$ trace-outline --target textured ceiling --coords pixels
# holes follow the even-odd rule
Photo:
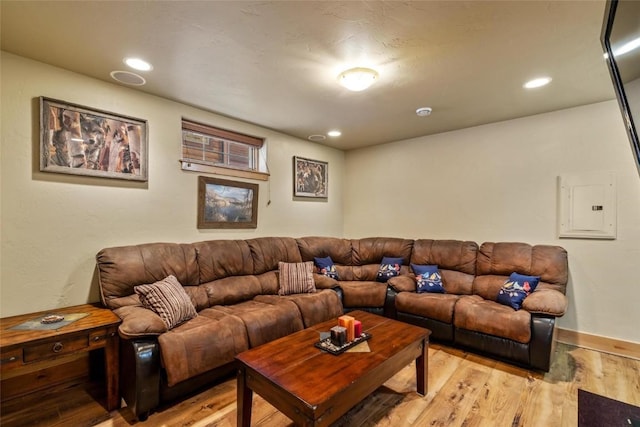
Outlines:
[[[127,70],[122,61],[125,56],[139,56],[153,63],[154,70],[142,74],[148,83],[136,89],[303,138],[338,128],[344,134],[339,138],[326,138],[325,144],[345,150],[526,116],[615,98],[599,41],[605,5],[605,1],[430,1],[420,2],[238,1],[131,1],[127,2],[95,1],[1,1],[1,49],[112,83],[112,70]],[[378,82],[367,92],[350,92],[337,84],[336,76],[342,69],[363,65],[375,68],[381,74]],[[523,90],[522,83],[541,74],[553,77],[551,85],[532,91]],[[417,117],[415,109],[424,106],[434,108],[430,117]]]

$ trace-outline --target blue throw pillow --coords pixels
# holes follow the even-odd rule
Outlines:
[[[533,276],[523,275],[516,273],[512,273],[500,290],[498,295],[497,302],[505,305],[510,306],[516,310],[520,309],[524,300],[530,293],[534,291],[538,284],[540,279],[540,276]]]
[[[383,257],[377,274],[376,281],[385,283],[388,279],[398,276],[400,273],[400,269],[403,262],[403,258]]]
[[[317,269],[318,274],[324,275],[334,279],[339,280],[336,268],[330,256],[326,256],[328,257],[322,258],[314,257],[314,263]]]
[[[440,272],[437,265],[419,265],[411,264],[411,267],[416,276],[416,288],[418,293],[445,293],[445,290],[443,286]]]

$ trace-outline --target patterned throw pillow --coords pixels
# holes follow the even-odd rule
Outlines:
[[[169,330],[180,324],[197,316],[196,310],[191,300],[175,276],[171,275],[164,279],[155,283],[135,286],[134,291],[138,295],[143,307],[151,310],[158,314]]]
[[[291,263],[279,262],[279,295],[284,295],[304,293],[312,293],[316,292],[315,283],[313,277],[313,262],[309,261],[308,262],[296,263]]]
[[[388,281],[390,278],[398,276],[400,273],[400,269],[403,262],[403,258],[383,257],[377,275],[376,280],[383,283]]]
[[[533,276],[523,275],[513,272],[500,290],[496,301],[505,305],[510,306],[516,310],[520,309],[524,300],[530,293],[534,291],[538,284],[540,279],[540,276]]]
[[[339,280],[336,268],[330,256],[326,256],[328,257],[322,258],[314,257],[314,263],[317,269],[317,273],[323,275],[327,276],[336,280]]]
[[[417,285],[416,288],[418,293],[445,293],[440,273],[437,265],[419,265],[411,264],[411,267],[416,276],[416,281]]]

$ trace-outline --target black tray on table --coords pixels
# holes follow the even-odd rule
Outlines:
[[[314,343],[314,346],[322,350],[334,355],[338,355],[343,353],[349,349],[371,338],[371,334],[364,332],[360,335],[362,336],[357,337],[352,341],[345,344],[341,346],[337,346],[332,343],[330,338],[327,338]]]

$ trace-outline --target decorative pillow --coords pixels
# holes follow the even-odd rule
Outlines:
[[[323,275],[327,276],[336,280],[339,280],[336,268],[330,256],[326,256],[328,257],[322,258],[314,257],[314,263],[317,269],[317,273]]]
[[[398,276],[400,273],[400,269],[403,262],[403,258],[383,257],[377,274],[376,281],[385,283],[388,279]]]
[[[158,314],[169,330],[180,324],[197,316],[196,310],[191,300],[175,276],[171,275],[164,279],[155,283],[135,286],[134,291],[138,295],[143,307],[151,310]]]
[[[296,263],[291,263],[279,262],[279,295],[284,295],[304,293],[314,293],[316,290],[313,278],[313,262],[309,261],[308,262]]]
[[[411,264],[411,267],[416,276],[416,288],[418,293],[445,293],[440,273],[437,265],[419,265]]]
[[[516,310],[520,309],[524,300],[530,293],[534,291],[538,284],[540,279],[540,276],[531,276],[523,275],[513,272],[500,290],[497,298],[497,302],[510,306]]]

